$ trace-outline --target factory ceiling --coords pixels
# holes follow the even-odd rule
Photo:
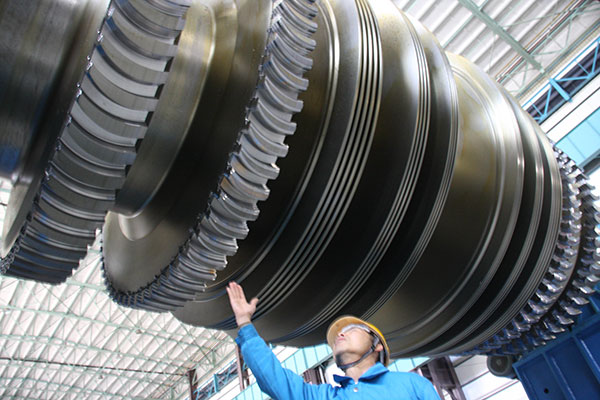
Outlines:
[[[183,399],[189,395],[189,370],[196,369],[196,381],[201,384],[211,379],[213,375],[235,358],[235,345],[226,333],[185,325],[168,313],[162,314],[125,308],[114,303],[106,293],[99,261],[101,256],[97,243],[89,251],[81,266],[65,284],[55,286],[0,276],[0,398],[7,399],[130,399],[134,398]],[[600,2],[589,0],[555,0],[545,1],[523,0],[395,0],[397,6],[420,21],[433,32],[446,51],[462,55],[476,63],[515,96],[522,104],[528,99],[569,61],[600,34]],[[0,188],[1,220],[10,194],[10,183],[2,182]]]

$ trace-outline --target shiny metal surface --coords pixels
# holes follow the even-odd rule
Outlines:
[[[186,74],[177,74],[173,86],[164,88],[167,102],[163,103],[166,113],[157,118],[147,142],[140,147],[140,157],[154,161],[134,165],[119,197],[125,208],[137,199],[127,199],[130,194],[148,203],[143,209],[129,215],[109,213],[104,231],[106,274],[117,290],[127,291],[148,285],[169,262],[180,245],[185,241],[197,215],[203,211],[212,186],[199,187],[192,171],[204,171],[216,181],[237,133],[225,131],[228,137],[218,138],[225,134],[222,125],[231,122],[231,114],[224,120],[218,119],[219,99],[225,102],[230,92],[223,93],[229,77],[220,67],[224,63],[232,62],[236,41],[246,33],[238,29],[237,7],[235,3],[214,2],[213,9],[197,3],[188,14],[189,23],[182,34],[180,45],[182,53],[191,56],[175,60],[173,69],[188,68],[197,79],[196,83],[185,81]],[[239,100],[233,111],[235,119],[241,124],[245,107],[254,88],[258,66],[246,86],[247,98]],[[113,268],[112,254],[125,258]],[[243,62],[258,62],[258,55]],[[248,7],[242,2],[242,11],[249,13]],[[219,147],[214,143],[216,138],[222,139]],[[178,204],[177,191],[183,191]],[[213,46],[213,34],[219,45]],[[180,92],[188,93],[189,97],[179,96]],[[128,267],[123,272],[119,269],[121,265]],[[121,279],[129,280],[126,287]],[[265,47],[260,38],[258,46]],[[137,279],[130,279],[131,271]],[[251,17],[256,20],[260,12]],[[181,90],[185,86],[193,90]],[[212,153],[220,159],[211,158]],[[266,35],[266,26],[262,31]]]
[[[538,144],[538,138],[530,122],[512,99],[508,98],[517,119],[523,146],[524,160],[524,187],[532,189],[523,191],[517,223],[505,256],[492,279],[482,294],[463,317],[433,343],[432,353],[440,353],[445,349],[454,348],[454,351],[459,351],[456,346],[461,343],[469,349],[486,339],[479,336],[484,329],[491,329],[495,332],[508,323],[497,316],[498,311],[508,307],[500,305],[512,302],[515,296],[509,293],[521,291],[523,287],[518,285],[518,279],[527,276],[531,278],[531,271],[527,267],[528,259],[536,257],[543,263],[549,262],[543,259],[539,249],[534,247],[537,237],[542,237],[548,232],[552,233],[552,230],[548,230],[541,218],[544,201],[548,202],[548,196],[544,197],[544,183],[549,181],[548,176],[540,173],[543,169],[542,156]]]
[[[96,230],[102,227],[106,211],[114,205],[117,192],[124,183],[128,168],[135,161],[136,147],[144,137],[160,93],[160,86],[167,81],[168,68],[187,6],[175,3],[163,3],[89,1],[73,3],[72,15],[50,14],[50,19],[40,19],[50,26],[60,23],[60,17],[76,21],[69,37],[63,37],[65,50],[56,61],[60,67],[55,69],[55,77],[37,77],[52,89],[52,102],[40,117],[43,124],[15,181],[10,197],[3,228],[2,257],[2,271],[11,275],[53,283],[64,281],[78,264],[95,238]],[[143,43],[150,35],[163,45],[144,49]],[[8,15],[14,10],[23,9],[15,1],[4,8]],[[55,40],[51,35],[37,39],[43,47]],[[151,19],[141,16],[144,11]]]
[[[17,143],[11,135],[1,138],[3,151],[18,147],[18,160],[1,168],[18,184],[10,203],[2,265],[8,274],[54,283],[66,279],[102,224],[103,265],[108,291],[118,304],[159,312],[169,311],[185,323],[228,330],[236,327],[224,289],[230,279],[242,283],[248,295],[260,297],[255,324],[268,341],[297,345],[321,342],[329,322],[341,314],[354,314],[372,321],[384,332],[395,356],[458,353],[518,353],[539,346],[567,327],[599,277],[596,225],[600,219],[586,178],[567,157],[551,147],[540,128],[500,86],[465,58],[445,53],[433,35],[391,1],[359,0],[200,0],[196,1],[118,0],[95,17],[102,33],[87,42],[90,63],[73,76],[72,104],[60,114],[67,123],[40,138],[32,134]],[[67,79],[62,70],[55,66],[38,80],[52,86],[52,79]],[[28,148],[46,152],[46,157],[27,158]],[[14,96],[25,94],[13,72]],[[26,173],[29,160],[36,160],[33,174]],[[35,122],[24,116],[24,126]]]
[[[3,229],[2,257],[6,257],[17,237],[41,179],[43,171],[59,129],[66,117],[65,113],[76,94],[76,85],[87,63],[86,57],[91,51],[107,2],[54,2],[48,1],[23,3],[18,1],[10,1],[2,7],[3,33],[3,47],[8,53],[6,59],[11,61],[3,64],[3,76],[7,77],[7,90],[2,92],[3,127],[2,144],[3,151],[15,151],[14,162],[5,165],[3,156],[3,176],[10,178],[14,186]],[[20,27],[12,30],[13,22]],[[32,104],[31,108],[22,103]],[[65,21],[75,21],[71,25]],[[22,115],[27,111],[31,115]]]
[[[28,171],[27,167],[32,161],[27,159],[35,150],[31,148],[36,139],[43,139],[46,134],[41,132],[47,122],[50,105],[55,106],[61,90],[70,90],[70,96],[74,96],[75,82],[61,82],[62,70],[67,69],[75,70],[83,68],[88,50],[80,45],[81,36],[94,35],[99,22],[94,14],[98,7],[106,7],[107,1],[62,1],[39,1],[33,2],[11,1],[4,2],[0,10],[0,24],[2,31],[0,38],[0,52],[3,61],[0,66],[1,86],[0,99],[0,128],[3,133],[0,138],[0,176],[14,182],[18,179],[25,180],[24,176]]]
[[[486,77],[465,60],[452,56],[450,60],[454,70],[458,89],[462,140],[462,148],[457,160],[456,168],[446,205],[431,241],[412,274],[408,276],[394,296],[371,317],[386,329],[395,347],[410,351],[415,346],[436,337],[456,323],[479,297],[499,268],[514,230],[521,199],[524,166],[521,141],[512,112],[507,102]],[[460,239],[455,239],[457,226],[467,219],[470,223],[460,229]],[[392,308],[400,323],[396,321],[390,326],[388,316]],[[418,301],[409,300],[418,298],[419,293],[423,295]],[[436,274],[437,279],[427,279]],[[439,265],[449,266],[440,270]]]
[[[235,4],[236,14],[231,9],[213,10],[218,31],[222,30],[232,47],[216,45],[225,55],[215,59],[211,67],[215,73],[208,77],[207,84],[222,91],[222,104],[210,89],[202,93],[202,99],[213,107],[200,107],[195,117],[195,134],[169,172],[173,179],[182,179],[192,171],[196,172],[183,187],[187,188],[174,206],[158,197],[152,200],[142,212],[130,219],[120,217],[118,223],[109,215],[105,231],[105,270],[112,287],[117,289],[111,293],[117,302],[154,310],[171,309],[193,299],[227,264],[227,257],[235,255],[238,241],[248,235],[247,223],[258,216],[257,202],[266,200],[269,194],[266,182],[277,177],[279,169],[275,164],[278,158],[287,155],[286,137],[294,134],[296,124],[291,121],[292,115],[302,109],[302,102],[297,100],[298,93],[306,89],[308,82],[302,75],[312,67],[312,60],[306,56],[315,45],[310,36],[316,28],[311,20],[316,13],[306,1],[306,9],[300,15],[306,20],[293,20],[288,16],[296,11],[291,3],[281,2],[272,11],[270,2],[240,1]],[[157,219],[163,216],[162,212],[167,212],[163,219],[142,235],[130,236],[125,241],[119,235],[140,220]],[[182,186],[173,184],[172,179],[164,182],[160,189],[169,200],[173,199],[173,190]],[[136,276],[146,280],[131,282],[131,268],[137,268]],[[174,221],[192,222],[196,225],[174,226]],[[231,63],[231,75],[224,74],[223,69]],[[256,25],[242,24],[248,20],[257,21]],[[131,286],[119,285],[119,277]],[[123,274],[117,278],[118,268],[122,268]],[[190,171],[190,163],[197,163]],[[182,218],[181,213],[191,212]],[[147,268],[154,263],[155,269]],[[229,22],[225,16],[232,16]]]

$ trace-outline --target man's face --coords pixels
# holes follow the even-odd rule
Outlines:
[[[366,353],[370,348],[373,342],[373,336],[368,332],[358,327],[349,327],[349,329],[342,329],[336,338],[333,348],[334,357],[340,356],[351,359],[359,357]]]

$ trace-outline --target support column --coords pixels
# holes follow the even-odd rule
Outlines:
[[[315,384],[320,384],[325,382],[325,379],[323,371],[321,367],[317,365],[317,367],[306,370],[302,375],[304,379],[305,382]]]
[[[239,386],[241,391],[248,387],[250,383],[249,378],[248,371],[245,365],[239,346],[236,346],[236,353],[237,371],[239,382]]]
[[[190,394],[189,396],[190,400],[195,400],[195,394],[197,390],[196,373],[195,369],[190,369],[187,373],[189,381]]]
[[[423,376],[431,381],[442,399],[444,398],[444,393],[450,394],[452,400],[466,400],[465,396],[453,366],[448,356],[430,360],[430,361],[422,366],[417,368],[416,372]]]

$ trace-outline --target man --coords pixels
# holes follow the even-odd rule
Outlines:
[[[432,385],[428,380],[414,373],[390,372],[386,367],[389,361],[389,348],[381,332],[373,325],[354,317],[342,317],[331,323],[327,333],[327,341],[332,348],[336,363],[347,375],[333,377],[342,386],[336,387],[327,384],[315,385],[305,383],[301,377],[283,367],[250,322],[259,300],[255,298],[248,302],[241,286],[232,281],[226,288],[239,330],[236,340],[247,364],[255,376],[261,390],[275,400],[318,400],[337,399],[436,400],[440,399]]]

